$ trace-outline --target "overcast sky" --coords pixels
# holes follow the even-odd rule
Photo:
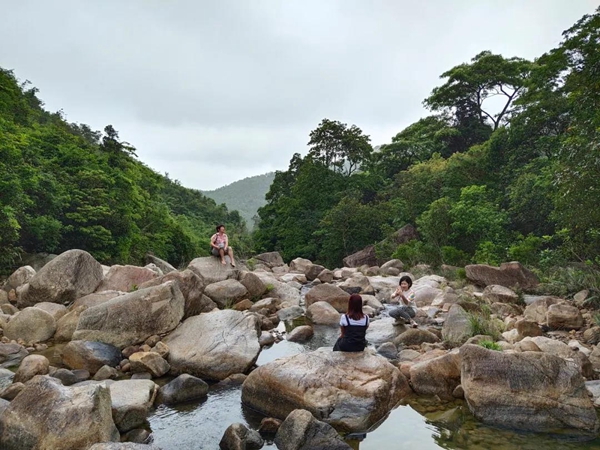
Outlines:
[[[154,169],[181,181],[185,186],[209,190],[245,177],[286,168],[294,152],[305,154],[309,133],[324,117],[360,126],[376,145],[388,142],[397,132],[427,114],[421,102],[440,81],[439,74],[487,49],[508,56],[535,58],[560,43],[561,32],[598,5],[597,0],[263,0],[95,0],[0,0],[0,67],[14,69],[17,78],[31,80],[49,111],[63,110],[69,121],[89,124],[96,130],[112,123],[122,138],[136,146],[139,158]]]

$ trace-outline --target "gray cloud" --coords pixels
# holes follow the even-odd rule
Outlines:
[[[427,114],[420,105],[444,71],[486,49],[509,56],[533,58],[558,44],[561,32],[597,5],[595,0],[541,0],[431,1],[427,2],[339,0],[319,1],[232,0],[215,2],[186,0],[173,1],[145,0],[86,2],[71,0],[4,1],[0,21],[0,66],[14,69],[18,77],[31,80],[51,111],[63,108],[70,120],[89,124],[99,130],[109,123],[138,148],[139,158],[160,172],[166,172],[191,187],[210,189],[243,177],[278,169],[285,169],[293,152],[305,153],[309,132],[325,117],[359,125],[378,144],[385,142],[404,127]]]

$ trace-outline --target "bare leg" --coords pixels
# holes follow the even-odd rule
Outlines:
[[[221,264],[224,265],[226,264],[224,257],[225,256],[224,249],[220,248],[219,251],[220,256],[221,260]]]
[[[230,258],[231,264],[234,268],[235,267],[235,263],[233,253],[233,251],[231,247],[229,247],[228,250],[228,254]]]

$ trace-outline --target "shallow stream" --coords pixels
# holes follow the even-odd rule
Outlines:
[[[464,401],[441,404],[427,399],[414,397],[397,406],[385,419],[361,440],[348,440],[349,445],[358,450],[407,449],[418,449],[503,450],[553,450],[600,449],[600,439],[587,442],[577,442],[564,437],[509,431],[486,426],[474,419]],[[256,430],[264,416],[241,405],[241,386],[223,388],[217,385],[212,385],[206,400],[175,407],[160,406],[148,417],[155,444],[165,450],[217,450],[224,431],[231,423],[240,422]],[[337,329],[330,327],[315,327],[315,335],[305,346],[284,341],[262,350],[256,365],[261,365],[278,358],[326,346],[332,346],[337,336]],[[263,449],[276,449],[272,443],[267,443]]]

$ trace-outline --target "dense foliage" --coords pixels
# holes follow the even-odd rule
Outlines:
[[[102,133],[91,130],[87,125],[67,123],[59,113],[48,113],[36,95],[36,89],[19,83],[12,72],[0,69],[0,271],[6,271],[18,262],[21,252],[47,252],[56,253],[75,248],[87,250],[103,263],[141,263],[146,252],[152,252],[176,265],[209,251],[209,238],[217,223],[226,223],[235,237],[244,231],[244,223],[237,211],[229,212],[224,205],[219,206],[198,191],[184,188],[178,182],[158,174],[137,160],[133,146],[119,140],[118,132],[109,124]]]
[[[238,211],[247,224],[249,228],[252,228],[258,209],[266,204],[265,196],[274,178],[274,173],[271,172],[261,175],[245,178],[211,191],[203,191],[203,194],[212,199],[218,204],[224,203],[228,209]]]
[[[286,259],[301,256],[336,267],[344,256],[379,241],[408,222],[417,226],[421,239],[399,246],[392,255],[414,262],[437,264],[494,263],[515,259],[534,267],[552,267],[575,261],[600,266],[600,209],[596,206],[600,195],[600,10],[585,16],[564,34],[561,45],[532,62],[519,58],[508,58],[486,51],[442,74],[443,81],[423,103],[432,113],[394,136],[391,143],[374,152],[360,128],[325,119],[310,136],[308,156],[293,155],[288,171],[277,172],[267,197],[267,204],[259,210],[260,223],[254,237],[257,250],[280,250]]]

